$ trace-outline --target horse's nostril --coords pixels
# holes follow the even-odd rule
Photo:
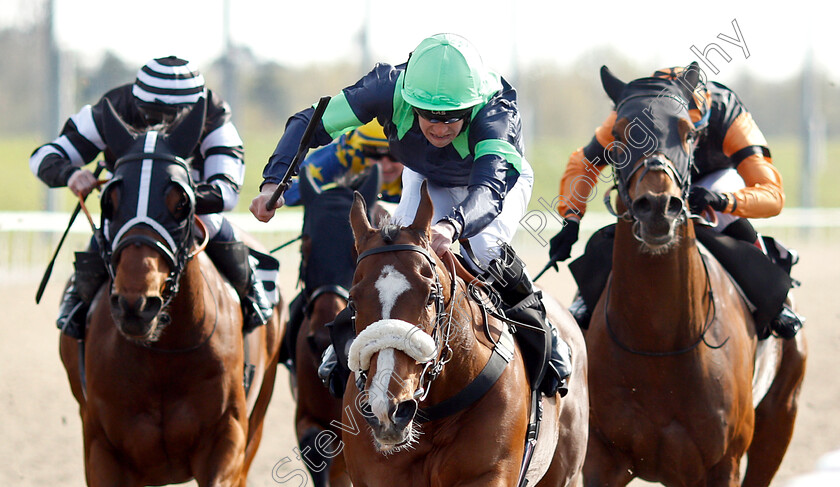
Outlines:
[[[678,197],[674,196],[670,196],[668,202],[667,207],[667,211],[668,215],[673,216],[677,216],[682,212],[684,207],[684,203],[682,199]]]
[[[119,294],[113,294],[110,299],[112,308],[118,315],[128,319],[140,319],[141,321],[148,322],[155,318],[161,311],[163,304],[162,298],[155,296],[145,296],[141,295],[134,298]]]
[[[391,415],[392,420],[394,424],[400,427],[404,427],[412,421],[417,411],[417,402],[413,399],[408,401],[404,401],[398,404],[394,409]]]
[[[652,206],[651,199],[650,195],[645,195],[633,201],[633,213],[637,215],[645,215],[649,214],[652,210]]]
[[[138,314],[141,318],[146,321],[150,321],[156,317],[161,310],[163,302],[162,298],[155,296],[150,297],[146,297],[143,301],[145,303],[140,310]]]

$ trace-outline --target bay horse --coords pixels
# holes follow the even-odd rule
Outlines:
[[[325,455],[317,443],[331,435],[336,439],[340,438],[341,430],[337,425],[341,418],[341,400],[330,395],[317,374],[323,352],[331,342],[330,332],[326,327],[346,305],[355,268],[356,254],[352,232],[348,218],[356,189],[362,194],[369,207],[375,203],[379,189],[381,168],[375,164],[363,177],[339,182],[323,189],[313,182],[310,171],[302,171],[299,181],[301,199],[304,209],[301,248],[300,278],[303,284],[302,296],[304,311],[303,321],[296,335],[294,364],[296,391],[295,426],[300,452],[308,452],[306,465],[316,487],[351,486],[342,455]]]
[[[548,315],[572,350],[573,367],[567,396],[543,397],[539,404],[542,418],[537,445],[532,451],[525,447],[533,401],[527,374],[519,348],[506,325],[489,310],[482,290],[459,264],[450,252],[441,259],[429,247],[433,207],[424,181],[416,217],[406,228],[387,223],[377,230],[370,225],[362,197],[356,195],[350,218],[359,257],[350,293],[350,305],[354,312],[356,337],[350,347],[348,365],[355,374],[350,376],[343,399],[342,424],[345,459],[354,487],[395,486],[507,486],[526,485],[555,486],[579,485],[587,437],[588,405],[586,356],[584,340],[572,316],[555,301],[546,300]],[[531,461],[522,462],[527,451]]]
[[[806,356],[803,332],[792,340],[769,339],[758,342],[752,313],[722,266],[696,241],[694,222],[689,218],[686,201],[696,134],[686,108],[700,77],[696,62],[676,80],[643,78],[624,84],[605,67],[601,69],[602,86],[616,105],[615,141],[610,151],[618,191],[612,273],[598,303],[585,336],[590,362],[591,411],[589,444],[584,471],[587,486],[624,486],[635,477],[672,486],[741,486],[741,461],[746,453],[748,460],[743,486],[768,486],[780,465],[792,435]],[[756,378],[763,372],[769,372],[764,388]]]
[[[117,159],[110,182],[103,188],[101,200],[103,228],[97,239],[112,281],[102,286],[94,299],[88,316],[84,355],[74,339],[62,334],[59,350],[82,418],[86,480],[90,486],[138,486],[182,483],[194,478],[200,486],[245,486],[247,473],[261,439],[264,416],[273,390],[281,335],[281,302],[269,322],[243,337],[241,308],[235,291],[194,240],[195,193],[186,159],[192,153],[203,130],[206,108],[203,98],[174,128],[135,133],[120,119],[109,103],[103,123],[103,138]]]

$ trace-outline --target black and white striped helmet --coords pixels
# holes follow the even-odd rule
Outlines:
[[[132,92],[137,101],[158,105],[181,106],[195,104],[205,93],[205,83],[204,78],[192,64],[185,60],[172,56],[152,60],[138,70]]]

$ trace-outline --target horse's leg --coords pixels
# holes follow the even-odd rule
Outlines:
[[[584,484],[588,487],[618,487],[627,485],[634,477],[632,473],[632,463],[626,456],[610,448],[602,442],[595,431],[590,430],[588,446],[583,470]]]
[[[330,468],[330,487],[352,487],[347,468],[343,453],[333,458],[333,462]]]
[[[731,448],[727,455],[717,464],[711,467],[707,473],[705,484],[708,487],[736,487],[740,485],[740,459],[744,455],[733,453]]]
[[[144,485],[131,470],[120,463],[118,456],[107,441],[99,436],[102,432],[95,427],[89,425],[93,422],[89,419],[85,424],[85,469],[88,487],[140,487]],[[96,432],[89,431],[95,428]]]
[[[218,428],[207,436],[216,440],[201,446],[194,456],[193,467],[195,474],[195,479],[200,487],[239,487],[243,485],[244,477],[244,465],[246,441],[246,432],[243,426],[232,414],[228,414],[226,418],[222,419]]]
[[[317,443],[316,438],[324,431],[321,427],[310,422],[306,417],[297,423],[297,432],[299,449],[302,457],[306,459],[305,464],[310,473],[315,487],[326,487],[330,485],[329,480],[332,463],[332,458],[325,455],[320,447]]]
[[[768,486],[777,471],[788,448],[793,432],[798,406],[798,398],[805,371],[806,355],[805,337],[801,333],[794,339],[784,341],[781,367],[769,391],[756,409],[756,421],[752,444],[748,452],[748,464],[743,487],[761,487]]]
[[[248,441],[246,447],[245,460],[242,477],[244,487],[248,472],[260,445],[265,417],[273,392],[277,371],[277,358],[279,354],[279,347],[275,344],[278,339],[276,331],[269,333],[269,325],[274,322],[270,321],[266,326],[266,344],[268,355],[268,359],[265,365],[266,369],[255,406],[249,419]]]
[[[548,470],[540,480],[535,485],[535,487],[555,487],[559,486],[574,487],[578,487],[582,485],[582,473],[578,472],[569,482],[564,482],[565,477],[564,466],[559,452],[563,450],[563,445],[558,444],[556,450],[554,459]]]
[[[60,357],[67,374],[72,393],[80,407],[80,416],[84,417],[85,401],[85,397],[81,382],[79,356],[79,345],[77,340],[62,333],[61,332],[59,345]]]
[[[252,427],[249,427],[249,432],[250,438],[246,447],[245,454],[245,459],[242,470],[241,481],[241,487],[246,487],[247,483],[247,478],[250,468],[255,457],[262,437],[264,422],[261,420]]]

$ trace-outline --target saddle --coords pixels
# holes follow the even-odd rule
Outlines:
[[[472,288],[482,289],[489,299],[482,301],[482,306],[486,306],[492,315],[512,326],[514,339],[520,346],[524,363],[529,379],[531,390],[538,390],[543,378],[547,372],[547,365],[550,354],[550,341],[543,336],[543,330],[536,330],[529,326],[512,320],[511,315],[522,315],[536,311],[528,308],[541,298],[535,294],[539,291],[525,298],[522,302],[511,305],[505,302],[497,291],[490,285],[478,278],[468,269],[469,265],[460,254],[451,253],[454,258],[456,276],[461,278]]]

